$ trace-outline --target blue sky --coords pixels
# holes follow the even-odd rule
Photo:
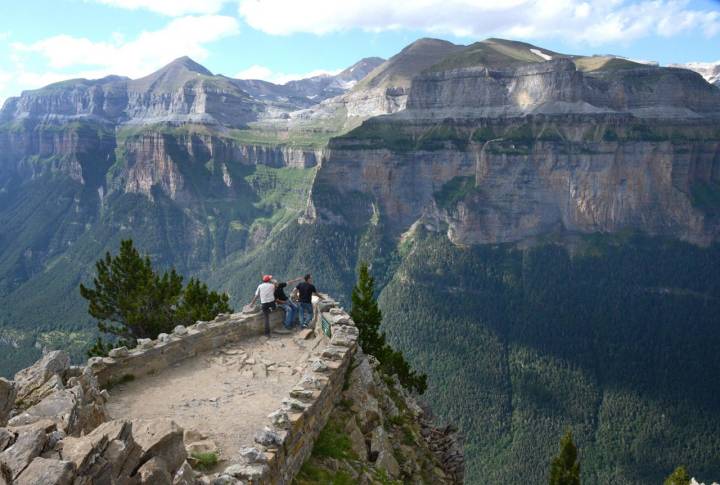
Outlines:
[[[5,2],[0,20],[0,103],[9,96],[59,80],[74,77],[101,77],[110,73],[141,77],[182,55],[189,55],[214,72],[237,77],[256,77],[280,82],[314,73],[337,71],[366,56],[389,57],[419,37],[440,37],[463,45],[492,36],[524,40],[555,51],[580,54],[611,53],[642,60],[654,60],[664,64],[694,61],[709,62],[720,61],[720,2],[716,0],[418,0],[407,1],[363,0],[26,0]]]

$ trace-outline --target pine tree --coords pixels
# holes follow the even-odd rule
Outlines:
[[[691,478],[688,473],[684,466],[678,466],[673,472],[664,482],[664,485],[689,485],[691,481]]]
[[[183,277],[173,269],[161,274],[154,272],[149,256],[142,257],[134,246],[132,240],[123,240],[121,244],[119,254],[113,257],[108,251],[104,258],[95,263],[97,274],[93,281],[93,289],[80,284],[80,293],[89,303],[88,312],[96,319],[100,332],[112,335],[113,342],[108,344],[99,337],[88,353],[92,355],[104,355],[115,345],[134,347],[138,338],[156,338],[161,333],[170,332],[176,325],[193,323],[198,320],[211,320],[219,313],[232,311],[229,305],[227,295],[209,291],[206,285],[198,280],[192,278],[187,287],[183,289]]]
[[[177,324],[185,325],[189,325],[201,320],[207,321],[212,319],[220,313],[231,313],[232,309],[229,304],[229,298],[227,294],[210,291],[206,284],[195,278],[191,278],[188,283],[183,293],[183,299],[181,304],[177,310],[176,320]]]
[[[422,395],[427,390],[427,376],[413,371],[401,351],[394,350],[391,346],[386,343],[386,336],[380,329],[382,315],[374,295],[374,278],[370,275],[367,263],[361,262],[359,269],[358,281],[352,292],[352,307],[350,315],[357,326],[359,331],[359,343],[365,353],[375,356],[380,363],[381,370],[388,375],[397,375],[401,384],[406,388],[414,390]]]
[[[119,255],[113,257],[108,251],[104,258],[96,263],[97,274],[93,281],[94,289],[80,285],[80,294],[89,301],[89,314],[97,319],[99,331],[116,336],[120,343],[133,347],[137,338],[155,338],[159,333],[169,331],[172,327],[173,305],[178,304],[182,291],[182,277],[173,270],[160,276],[154,273],[149,257],[142,257],[133,245],[132,240],[123,240],[121,244]]]
[[[577,459],[577,449],[573,441],[572,433],[568,430],[561,440],[559,454],[551,461],[549,485],[580,485],[580,465]]]
[[[360,265],[357,285],[353,288],[351,297],[352,301],[352,305],[350,316],[356,324],[359,331],[359,343],[365,353],[372,355],[379,359],[384,348],[386,340],[384,333],[380,332],[380,327],[382,319],[382,314],[375,299],[374,292],[374,278],[370,275],[367,263],[363,262]]]

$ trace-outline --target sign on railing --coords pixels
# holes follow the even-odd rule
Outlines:
[[[323,317],[321,317],[321,327],[323,332],[328,338],[332,338],[331,331],[331,326],[329,322]]]

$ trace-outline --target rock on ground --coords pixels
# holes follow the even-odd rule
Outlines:
[[[75,467],[72,462],[49,459],[37,457],[32,462],[18,478],[14,483],[18,485],[70,485],[73,483]]]
[[[40,455],[46,443],[46,435],[44,430],[40,429],[34,429],[23,433],[19,434],[14,444],[0,454],[0,462],[5,464],[11,472],[13,479],[16,479],[34,459]]]
[[[4,378],[0,378],[0,426],[4,426],[7,422],[8,417],[15,404],[16,394],[16,388],[15,383]]]
[[[70,359],[67,353],[63,351],[53,351],[45,355],[37,362],[33,365],[16,373],[14,378],[17,391],[16,396],[16,404],[18,407],[25,408],[38,403],[44,398],[59,389],[63,389],[62,377],[70,367]]]

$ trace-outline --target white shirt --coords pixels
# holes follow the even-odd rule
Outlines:
[[[266,303],[270,303],[275,301],[274,292],[276,287],[271,283],[261,283],[257,288],[255,295],[259,297],[261,304]]]

